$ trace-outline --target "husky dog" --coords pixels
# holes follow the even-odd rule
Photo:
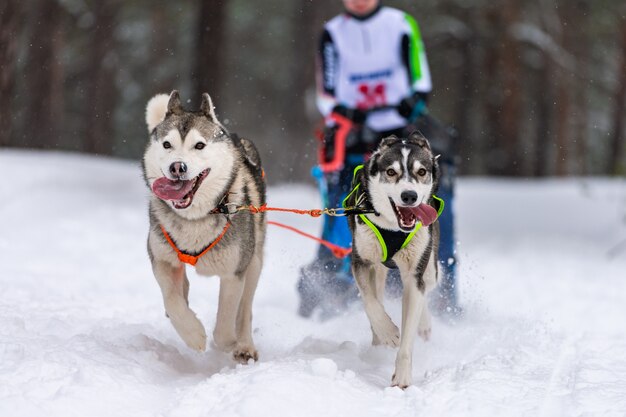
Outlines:
[[[228,207],[247,205],[259,206],[265,203],[265,188],[259,154],[251,141],[228,134],[217,118],[209,94],[203,94],[200,111],[195,112],[184,110],[177,90],[168,95],[157,95],[147,103],[146,118],[150,138],[142,161],[145,180],[152,192],[150,200],[150,228],[148,238],[148,250],[154,274],[162,292],[166,313],[178,334],[190,348],[201,351],[206,349],[206,331],[188,304],[189,282],[186,275],[185,262],[194,265],[198,274],[220,276],[219,302],[213,340],[217,348],[232,353],[235,360],[245,363],[250,359],[257,360],[258,356],[251,334],[252,301],[262,267],[266,222],[264,213],[252,214],[248,211],[229,213]]]
[[[360,206],[372,210],[375,214],[363,214],[349,217],[349,225],[353,236],[352,269],[372,329],[374,345],[381,344],[399,348],[392,385],[404,388],[411,384],[413,342],[417,333],[427,341],[431,332],[431,319],[425,295],[436,285],[438,277],[437,256],[439,237],[438,212],[431,206],[441,201],[432,197],[438,186],[439,169],[437,159],[433,153],[427,140],[418,133],[412,133],[407,140],[391,136],[384,139],[363,168],[355,172],[353,190],[346,202],[351,207]],[[403,286],[402,309],[402,335],[384,309],[383,298],[387,268],[399,268]]]

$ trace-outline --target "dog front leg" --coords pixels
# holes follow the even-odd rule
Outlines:
[[[426,270],[424,273],[424,293],[426,297],[432,289],[437,285],[438,269],[436,252],[433,252]],[[429,340],[432,332],[431,328],[431,314],[430,314],[428,302],[425,302],[418,326],[418,335],[425,341]]]
[[[213,334],[213,340],[216,347],[222,351],[229,352],[233,350],[236,344],[236,318],[244,286],[244,276],[229,275],[220,277],[220,285],[218,307],[216,322]]]
[[[380,264],[376,264],[378,265],[374,265],[374,278],[373,278],[376,297],[378,301],[382,304],[384,303],[385,288],[387,277],[388,269]]]
[[[431,336],[432,331],[431,320],[431,315],[427,303],[425,303],[420,319],[418,329],[418,333],[421,338],[425,341],[429,341]]]
[[[353,260],[353,274],[361,295],[364,304],[364,308],[370,322],[373,335],[372,340],[373,344],[381,344],[393,347],[397,347],[400,339],[399,330],[385,311],[382,302],[377,298],[376,283],[376,268],[365,264],[359,260]]]
[[[233,354],[234,359],[241,363],[247,363],[249,359],[258,360],[258,354],[254,345],[252,337],[252,329],[251,325],[252,317],[252,304],[254,295],[262,268],[262,262],[260,257],[254,256],[245,273],[245,280],[243,292],[237,313],[236,332],[237,341]]]
[[[425,297],[422,291],[418,290],[416,283],[410,279],[403,282],[404,286],[402,301],[402,330],[399,350],[396,359],[395,368],[395,372],[392,378],[392,386],[398,386],[403,389],[409,386],[412,381],[412,355],[414,342],[421,316],[425,303]]]
[[[203,325],[198,319],[193,311],[189,308],[187,299],[189,288],[184,265],[174,266],[168,263],[155,260],[152,265],[155,277],[161,289],[166,313],[176,331],[186,344],[192,349],[203,352],[206,348],[206,333]]]
[[[387,268],[379,264],[373,266],[373,273],[370,273],[370,277],[372,285],[375,290],[375,296],[379,303],[384,306],[384,302],[385,286],[387,275]],[[376,346],[379,345],[384,344],[372,330],[372,345]],[[398,333],[398,342],[399,340],[399,331]]]

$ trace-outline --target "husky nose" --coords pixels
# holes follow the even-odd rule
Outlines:
[[[417,193],[413,191],[403,191],[401,194],[401,198],[403,203],[407,205],[413,205],[417,200]]]
[[[169,169],[171,174],[175,177],[179,178],[183,176],[187,171],[187,167],[185,163],[183,162],[175,162],[170,165]]]

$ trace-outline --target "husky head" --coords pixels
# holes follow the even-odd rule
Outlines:
[[[199,218],[217,205],[230,184],[238,157],[233,144],[226,130],[216,117],[213,104],[209,95],[203,93],[200,111],[193,112],[183,109],[178,91],[174,91],[169,95],[161,94],[154,97],[147,103],[146,120],[150,137],[143,159],[144,177],[155,196],[164,201],[180,215],[189,218]]]
[[[371,219],[381,227],[390,230],[400,230],[407,232],[414,230],[418,221],[427,226],[434,222],[438,216],[436,210],[428,204],[438,185],[439,169],[437,160],[439,156],[434,156],[428,140],[415,131],[408,138],[403,139],[392,136],[383,139],[380,145],[366,164],[364,172],[370,201],[374,208],[380,215]]]

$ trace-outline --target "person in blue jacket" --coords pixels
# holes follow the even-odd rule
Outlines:
[[[382,6],[379,0],[342,0],[346,11],[327,22],[320,38],[317,60],[317,105],[325,120],[326,127],[323,140],[322,163],[333,159],[337,153],[338,120],[348,121],[351,130],[345,137],[343,162],[331,172],[325,172],[321,179],[325,193],[324,199],[327,207],[339,207],[350,189],[354,168],[363,163],[382,138],[390,135],[405,136],[418,128],[430,140],[435,151],[441,153],[443,176],[438,194],[447,204],[440,221],[441,225],[440,259],[442,275],[437,303],[440,309],[456,310],[454,235],[453,218],[453,156],[450,149],[437,149],[437,140],[430,133],[446,137],[446,132],[430,125],[426,105],[432,86],[427,57],[417,22],[408,14],[398,9]],[[315,261],[302,268],[298,286],[300,298],[299,314],[308,318],[318,306],[327,314],[336,313],[357,297],[358,291],[351,275],[349,259],[336,259],[328,248],[320,245]],[[351,245],[351,237],[345,217],[326,217],[321,238],[346,248]],[[387,284],[397,295],[401,287],[399,277],[391,274]],[[441,143],[452,142],[442,138]]]

